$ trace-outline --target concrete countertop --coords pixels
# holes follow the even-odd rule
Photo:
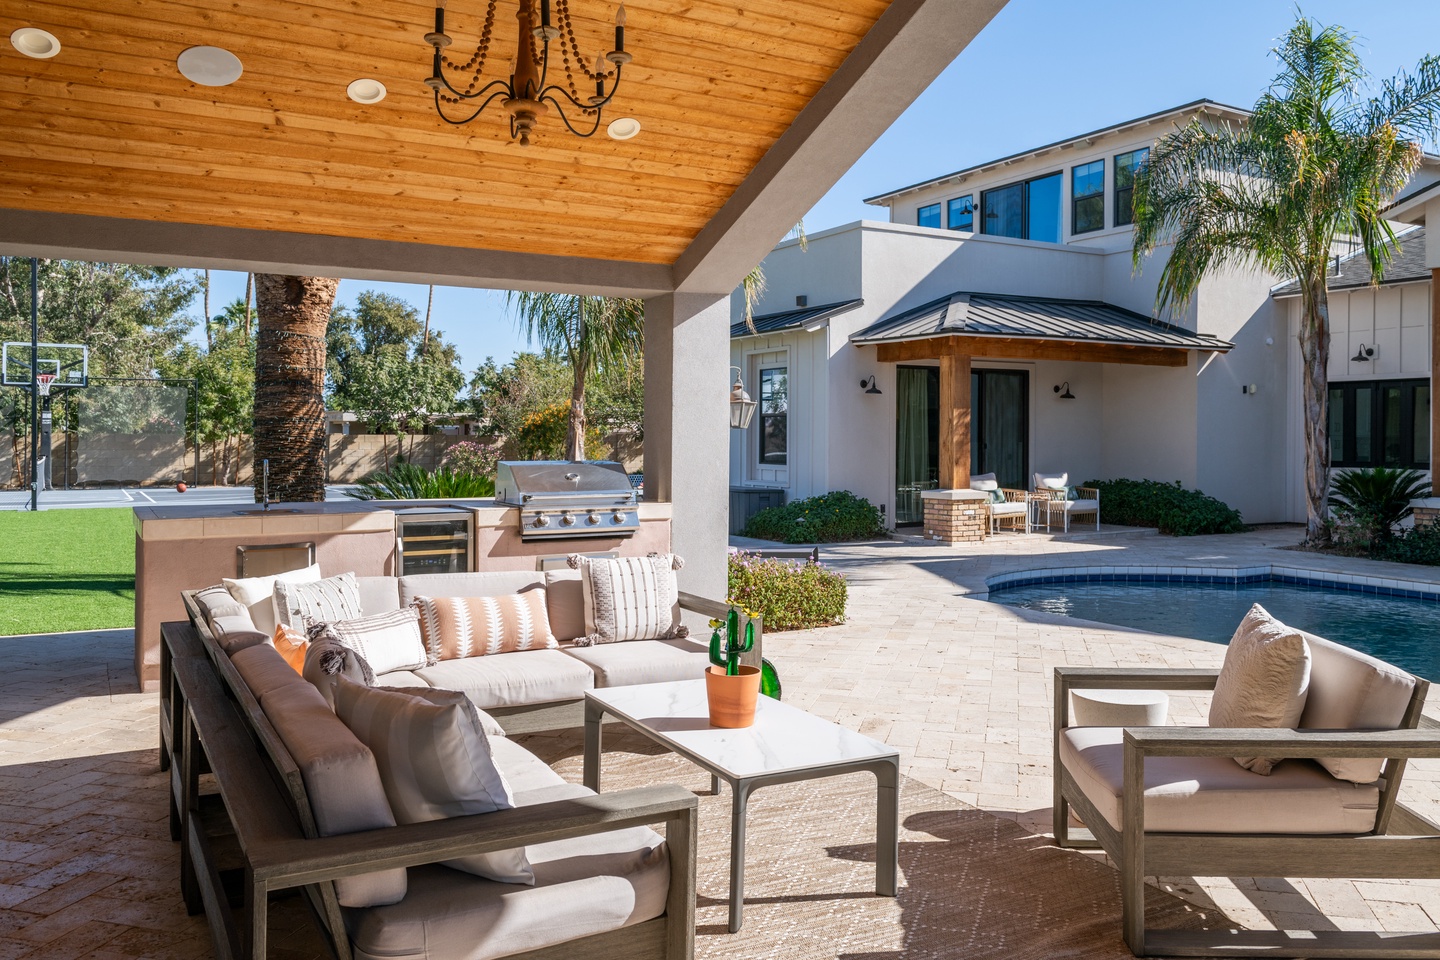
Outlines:
[[[133,509],[136,534],[143,540],[181,540],[274,534],[290,535],[312,533],[363,533],[395,529],[394,511],[411,508],[461,507],[474,511],[477,526],[501,527],[515,525],[514,506],[496,505],[492,499],[375,501],[356,500],[274,504],[267,514],[257,505],[218,504],[187,506],[140,506]],[[642,503],[638,509],[641,521],[668,520],[672,517],[671,503]]]

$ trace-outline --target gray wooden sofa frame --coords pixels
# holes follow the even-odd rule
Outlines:
[[[172,773],[172,812],[182,845],[181,889],[188,911],[206,913],[217,958],[265,958],[269,896],[273,892],[300,888],[338,960],[351,960],[351,951],[333,881],[343,877],[645,825],[663,825],[670,862],[671,882],[664,916],[607,933],[514,955],[515,960],[571,960],[577,953],[598,959],[692,960],[694,948],[695,854],[698,800],[692,792],[671,784],[532,805],[507,811],[319,838],[300,770],[227,655],[191,622],[162,624],[162,762]],[[231,908],[221,873],[227,868],[239,868],[244,901],[238,911]],[[212,772],[218,792],[202,793],[200,775]]]
[[[1187,727],[1127,727],[1124,731],[1122,825],[1115,831],[1059,761],[1059,731],[1068,726],[1071,689],[1214,690],[1219,671],[1206,669],[1057,668],[1054,672],[1054,833],[1058,847],[1102,848],[1118,866],[1121,878],[1123,937],[1136,956],[1440,957],[1440,934],[1313,931],[1300,938],[1284,931],[1209,930],[1205,931],[1147,930],[1145,926],[1145,876],[1183,876],[1424,879],[1440,878],[1440,830],[1396,802],[1407,760],[1440,757],[1440,730],[1418,729],[1429,683],[1419,677],[1399,729],[1390,731],[1340,731]],[[1149,757],[1229,757],[1252,756],[1384,758],[1383,785],[1373,830],[1363,835],[1271,835],[1146,833],[1143,802],[1144,764]],[[1067,818],[1071,805],[1089,829],[1071,828]]]

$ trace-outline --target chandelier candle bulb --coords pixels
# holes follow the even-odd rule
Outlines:
[[[541,0],[541,23],[542,27],[549,27],[551,22],[550,15],[550,0]]]
[[[615,32],[615,47],[618,52],[624,52],[624,31],[626,20],[626,15],[624,7],[622,2],[618,9],[615,20],[616,27]]]

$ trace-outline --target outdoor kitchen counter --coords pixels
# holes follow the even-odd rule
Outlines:
[[[521,538],[518,509],[485,500],[448,500],[372,501],[353,500],[273,505],[268,513],[250,505],[140,506],[133,509],[136,536],[135,669],[142,690],[158,687],[160,623],[185,618],[181,590],[202,589],[239,576],[239,548],[291,544],[314,544],[314,555],[324,577],[352,571],[360,576],[396,575],[396,510],[414,507],[463,507],[475,513],[475,570],[536,570],[540,558],[567,554],[612,551],[631,556],[670,552],[670,503],[640,503],[638,528],[632,536],[527,540]]]

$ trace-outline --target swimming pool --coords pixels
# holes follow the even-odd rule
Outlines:
[[[1399,596],[1376,595],[1268,580],[1244,583],[1129,582],[1114,580],[1102,582],[1055,582],[993,587],[990,601],[1064,616],[1226,644],[1249,607],[1256,602],[1284,622],[1370,654],[1431,680],[1440,677],[1440,601]]]

